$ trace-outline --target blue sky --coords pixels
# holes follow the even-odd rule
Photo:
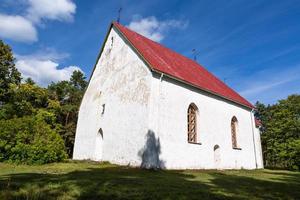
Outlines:
[[[216,1],[163,1],[159,0],[143,1],[131,1],[61,0],[1,0],[0,7],[0,38],[12,46],[17,59],[16,65],[25,77],[30,76],[42,86],[46,86],[49,82],[68,79],[73,70],[80,69],[89,77],[110,22],[117,18],[118,9],[122,6],[121,23],[139,32],[188,57],[193,58],[192,48],[197,50],[197,61],[253,103],[258,100],[264,103],[273,103],[291,94],[300,93],[300,1],[281,1],[277,0],[267,1],[220,0]]]

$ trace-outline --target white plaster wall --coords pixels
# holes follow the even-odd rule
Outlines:
[[[255,151],[261,152],[259,137],[252,121],[251,111],[224,100],[186,86],[177,82],[171,81],[167,78],[156,77],[152,79],[152,94],[150,113],[150,125],[160,142],[160,153],[159,158],[166,168],[181,169],[189,168],[196,169],[203,169],[218,168],[225,169],[238,168],[252,169],[256,168],[256,162],[261,161],[261,153]],[[195,103],[199,110],[198,123],[198,142],[202,144],[191,144],[187,142],[187,110],[190,103]],[[230,125],[232,116],[236,116],[238,120],[238,129],[237,142],[241,150],[232,149],[231,136],[231,127]],[[214,148],[215,144],[220,146],[219,152],[221,161],[217,166],[214,160]],[[256,150],[254,148],[253,132],[254,130],[256,145]],[[255,160],[255,152],[257,157]]]
[[[101,56],[97,64],[94,72],[82,101],[80,108],[75,141],[73,159],[86,159],[107,161],[118,164],[139,166],[141,162],[141,158],[139,153],[145,144],[145,137],[148,131],[149,102],[151,85],[151,72],[142,61],[113,28],[109,34]],[[103,134],[103,140],[98,132],[101,127]],[[103,110],[102,105],[105,104],[104,114],[102,114]]]

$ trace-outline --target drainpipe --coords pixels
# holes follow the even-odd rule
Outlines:
[[[161,83],[162,81],[162,79],[164,75],[165,74],[161,73],[160,80]]]
[[[252,109],[250,113],[251,117],[251,122],[252,130],[253,142],[254,150],[255,162],[256,170],[258,167],[257,163],[256,150],[255,140],[254,131],[254,126],[255,124],[253,122],[253,117],[254,109]]]

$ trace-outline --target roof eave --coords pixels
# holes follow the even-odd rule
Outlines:
[[[160,74],[163,74],[168,77],[175,80],[185,84],[193,87],[208,93],[222,98],[229,101],[237,104],[244,107],[248,108],[252,110],[254,108],[255,108],[251,103],[251,106],[249,105],[244,104],[229,98],[221,95],[210,90],[200,87],[188,82],[181,79],[179,79],[173,76],[161,71],[152,69],[152,71]]]

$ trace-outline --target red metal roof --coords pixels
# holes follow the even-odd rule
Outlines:
[[[208,71],[202,66],[198,64],[198,63],[167,48],[158,43],[151,40],[131,30],[116,22],[113,22],[113,24],[140,54],[150,66],[149,66],[152,70],[160,72],[168,75],[172,77],[180,80],[193,86],[206,91],[222,97],[240,104],[253,109],[254,106],[244,98]]]

